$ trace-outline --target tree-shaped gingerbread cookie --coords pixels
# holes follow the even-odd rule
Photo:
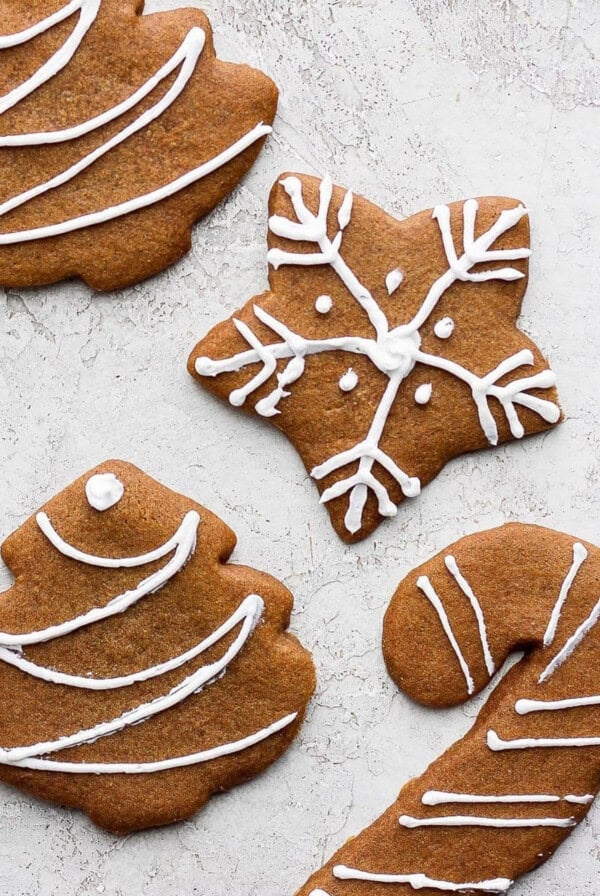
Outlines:
[[[15,584],[0,596],[0,779],[49,800],[85,810],[97,824],[120,833],[187,818],[212,796],[260,772],[283,753],[297,733],[315,684],[311,656],[286,632],[292,606],[292,595],[277,581],[252,569],[226,563],[236,543],[232,531],[204,507],[167,489],[128,463],[112,460],[80,478],[42,508],[3,543],[2,557],[15,576]]]
[[[462,453],[544,430],[561,419],[552,374],[538,348],[515,327],[526,283],[529,236],[526,209],[515,200],[493,197],[443,205],[398,222],[364,199],[312,177],[285,175],[275,184],[270,199],[269,253],[271,291],[254,298],[230,320],[216,326],[193,350],[188,368],[201,384],[230,403],[269,419],[291,439],[318,485],[336,531],[348,542],[372,533],[384,517],[395,516],[400,501],[415,497],[449,460]]]
[[[97,289],[112,289],[135,283],[174,262],[189,249],[191,227],[231,191],[254,162],[275,115],[278,91],[265,75],[246,66],[227,64],[215,58],[210,23],[200,10],[187,8],[143,16],[144,0],[11,0],[0,4],[0,285],[18,287],[47,283],[77,275]]]

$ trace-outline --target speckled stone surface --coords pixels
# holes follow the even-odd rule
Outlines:
[[[462,535],[512,519],[543,523],[599,543],[600,291],[600,139],[600,11],[596,0],[327,0],[210,0],[199,5],[210,15],[220,56],[257,65],[273,77],[283,92],[274,134],[245,184],[195,231],[193,253],[162,276],[118,295],[94,296],[77,281],[38,291],[0,293],[0,458],[2,473],[0,532],[4,537],[69,480],[108,456],[121,456],[212,508],[237,531],[241,544],[233,557],[281,577],[297,596],[292,628],[316,655],[319,687],[301,737],[287,755],[261,778],[215,800],[196,820],[122,840],[100,832],[79,814],[38,803],[5,787],[0,788],[0,892],[5,896],[242,896],[289,896],[335,848],[381,813],[407,778],[417,773],[469,727],[482,699],[455,710],[433,712],[411,704],[386,676],[380,648],[381,622],[387,602],[404,573]],[[189,349],[208,328],[266,286],[265,237],[267,192],[278,172],[288,169],[330,174],[400,217],[445,200],[497,193],[519,197],[531,208],[533,257],[521,326],[536,340],[557,373],[566,423],[546,436],[455,461],[418,498],[362,545],[346,548],[336,537],[294,450],[275,431],[229,410],[197,387],[184,368]],[[596,807],[552,861],[511,890],[516,896],[589,896],[597,890],[600,868],[600,814]],[[174,8],[175,0],[156,0],[148,10]],[[0,568],[0,586],[9,585],[9,573]]]

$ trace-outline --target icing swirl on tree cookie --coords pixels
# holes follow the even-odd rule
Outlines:
[[[161,98],[140,114],[129,124],[75,163],[49,179],[40,183],[0,204],[0,218],[43,195],[72,181],[121,144],[156,121],[176,102],[188,85],[197,68],[205,43],[203,28],[193,27],[168,61],[125,100],[89,119],[60,130],[0,136],[0,147],[22,147],[64,143],[74,141],[113,122],[142,103],[148,96],[177,72],[176,77]],[[272,131],[269,126],[259,122],[250,130],[209,160],[156,189],[103,209],[30,229],[0,233],[0,246],[14,245],[61,235],[110,221],[160,202],[196,183],[230,162]],[[0,50],[27,44],[73,15],[78,14],[77,23],[63,45],[25,81],[0,98],[0,115],[13,108],[69,65],[98,16],[102,0],[73,0],[60,10],[22,32],[0,36]]]
[[[203,763],[248,749],[287,727],[298,717],[295,711],[242,738],[189,754],[145,762],[74,762],[46,758],[48,754],[58,753],[79,745],[86,745],[148,720],[154,716],[179,704],[218,681],[247,644],[263,615],[264,603],[259,595],[250,593],[220,626],[194,646],[164,662],[124,675],[109,677],[70,674],[32,662],[24,656],[24,647],[53,641],[128,610],[144,599],[160,600],[159,593],[193,556],[201,520],[198,511],[189,511],[171,538],[156,548],[138,556],[106,557],[88,553],[67,542],[56,530],[46,512],[37,513],[36,520],[39,529],[57,552],[79,564],[113,570],[145,567],[171,555],[165,564],[140,581],[137,586],[78,616],[37,631],[21,632],[0,632],[0,661],[17,668],[27,675],[54,684],[83,690],[104,691],[125,688],[150,679],[159,678],[204,654],[224,641],[233,632],[238,632],[218,659],[202,666],[184,677],[164,694],[106,721],[61,737],[27,745],[0,749],[0,764],[19,768],[81,774],[146,774]],[[125,490],[122,483],[112,472],[90,476],[84,489],[90,506],[101,513],[121,500]]]

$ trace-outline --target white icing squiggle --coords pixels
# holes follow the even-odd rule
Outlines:
[[[174,535],[159,547],[142,555],[118,558],[102,557],[84,552],[65,541],[54,528],[45,512],[36,516],[40,529],[57,551],[76,562],[103,568],[133,568],[157,561],[169,553],[174,554],[166,565],[146,578],[134,589],[112,599],[106,606],[95,608],[75,618],[39,631],[17,634],[0,632],[0,660],[36,678],[55,684],[90,690],[107,690],[121,688],[164,675],[198,657],[220,642],[239,625],[240,630],[220,659],[200,667],[162,695],[135,707],[110,720],[56,739],[27,745],[0,749],[0,765],[38,770],[93,774],[127,774],[148,773],[195,764],[237,752],[258,743],[291,724],[298,715],[293,713],[242,739],[195,753],[156,761],[135,763],[109,762],[102,763],[57,761],[42,757],[48,754],[95,742],[98,738],[110,736],[130,726],[144,722],[156,715],[178,705],[220,678],[245,646],[263,613],[264,605],[259,595],[249,595],[226,621],[200,642],[188,650],[160,664],[122,676],[107,678],[73,675],[32,663],[22,655],[23,646],[49,641],[126,610],[142,598],[158,591],[179,572],[194,551],[200,517],[196,511],[188,511]]]
[[[333,870],[333,876],[342,880],[358,880],[389,884],[409,884],[413,889],[418,890],[426,888],[436,889],[447,892],[457,892],[474,891],[492,894],[505,893],[513,882],[510,878],[499,878],[477,882],[457,883],[443,880],[433,879],[422,873],[414,874],[387,874],[367,872],[342,865],[336,865]],[[317,896],[321,891],[313,891],[312,896]]]
[[[555,803],[563,801],[570,803],[579,803],[584,804],[592,801],[593,796],[589,795],[581,796],[568,795],[563,797],[554,795],[540,794],[523,794],[503,795],[471,794],[429,790],[424,793],[421,800],[424,805],[433,806],[451,804],[489,804],[498,803],[503,804],[548,803]]]
[[[176,52],[161,68],[127,99],[108,110],[82,123],[62,130],[0,137],[0,146],[30,146],[73,141],[112,122],[135,107],[179,67],[179,74],[164,96],[126,127],[74,164],[55,176],[0,204],[0,217],[46,193],[71,181],[116,147],[151,124],[169,109],[185,89],[195,71],[205,44],[205,34],[201,28],[194,27],[189,32]],[[100,211],[72,218],[59,223],[11,233],[0,233],[0,245],[11,245],[59,235],[107,222],[160,202],[207,176],[226,164],[271,131],[270,127],[261,123],[212,159],[157,189]],[[63,46],[26,82],[0,99],[0,114],[15,105],[43,84],[49,81],[71,61],[99,11],[101,0],[75,0],[57,13],[20,34],[0,38],[0,48],[27,42],[77,11],[81,12],[78,24]]]
[[[495,731],[491,730],[487,734],[487,744],[490,749],[494,751],[516,750],[542,748],[567,748],[574,747],[579,748],[600,746],[600,737],[577,737],[555,738],[525,738],[506,740],[499,737]]]
[[[427,576],[420,576],[417,581],[417,587],[423,592],[438,614],[443,629],[457,658],[465,679],[469,696],[475,691],[475,685],[468,666],[451,626],[448,616],[440,599]]]
[[[572,564],[561,587],[557,601],[554,607],[545,633],[543,642],[546,647],[550,646],[554,639],[557,627],[564,604],[567,599],[570,589],[581,566],[587,557],[588,553],[585,547],[580,543],[573,544],[573,559]]]
[[[560,710],[593,706],[600,705],[600,695],[569,698],[559,700],[551,701],[520,699],[515,703],[515,710],[520,715],[524,715],[535,712],[555,711]]]
[[[572,817],[562,818],[555,817],[539,818],[517,818],[513,819],[507,818],[475,816],[447,816],[427,818],[417,818],[403,814],[399,819],[400,826],[408,828],[433,827],[459,827],[466,826],[509,828],[554,827],[564,828],[576,826],[576,819]]]
[[[181,654],[163,663],[123,676],[108,678],[96,678],[88,676],[77,676],[63,673],[54,669],[40,666],[27,660],[20,654],[8,648],[0,647],[0,660],[16,667],[33,677],[53,683],[91,690],[110,690],[129,686],[138,682],[161,676],[181,666],[204,653],[221,640],[241,622],[249,619],[252,627],[259,621],[263,611],[263,600],[257,595],[249,595],[225,623],[198,644]]]
[[[445,557],[445,563],[446,567],[455,580],[462,591],[468,599],[471,605],[477,621],[486,667],[489,675],[492,676],[495,671],[495,664],[490,650],[485,620],[481,606],[478,599],[467,581],[461,573],[455,559],[451,554]]]
[[[553,675],[576,650],[600,618],[600,598],[587,618],[581,624],[574,633],[546,667],[539,677],[539,683],[546,681]]]

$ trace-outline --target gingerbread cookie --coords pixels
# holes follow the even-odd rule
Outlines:
[[[76,275],[96,289],[107,290],[133,284],[165,268],[189,251],[192,225],[228,195],[255,160],[276,113],[277,89],[265,75],[246,66],[227,64],[216,59],[209,21],[199,10],[188,8],[142,16],[144,0],[3,0],[0,11],[0,285],[18,287],[48,283]]]
[[[228,564],[236,537],[220,519],[188,498],[170,491],[130,464],[110,460],[71,484],[3,542],[2,557],[14,574],[16,582],[0,599],[0,779],[46,799],[85,810],[96,823],[115,832],[125,832],[186,818],[202,807],[209,797],[259,773],[283,753],[297,734],[315,683],[312,660],[294,637],[286,633],[293,597],[278,581],[253,569]]]
[[[532,525],[511,524],[463,539],[410,574],[399,586],[385,617],[383,643],[386,662],[394,681],[415,700],[436,707],[460,704],[487,686],[512,651],[525,650],[525,657],[510,669],[487,701],[469,733],[402,790],[395,804],[373,825],[343,847],[300,891],[299,896],[379,896],[419,892],[426,896],[443,893],[505,893],[515,879],[546,861],[587,813],[600,786],[600,674],[598,660],[600,648],[600,549],[563,534]]]
[[[525,209],[512,199],[488,198],[444,205],[399,222],[352,193],[307,176],[285,175],[274,187],[270,199],[269,254],[271,291],[255,298],[230,320],[218,325],[196,346],[189,360],[189,370],[206,388],[235,405],[271,419],[292,441],[318,485],[337,533],[348,542],[369,535],[385,517],[394,516],[401,500],[416,496],[450,459],[462,453],[547,429],[561,418],[552,374],[537,347],[515,327],[527,279],[529,233]]]

